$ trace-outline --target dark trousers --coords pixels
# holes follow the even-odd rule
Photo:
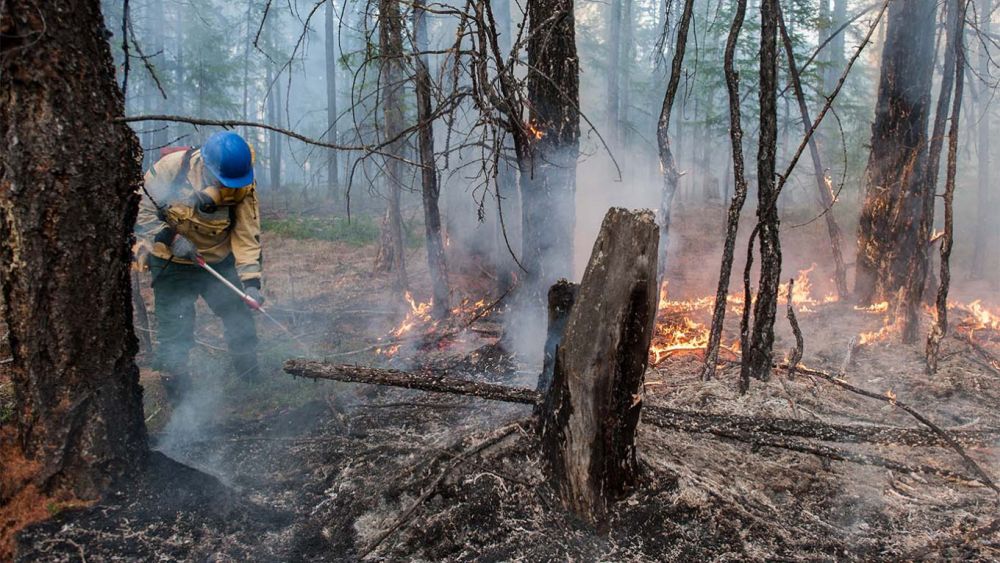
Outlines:
[[[189,351],[194,347],[195,305],[198,298],[202,297],[214,313],[222,319],[227,343],[237,377],[252,379],[258,375],[256,351],[257,337],[254,319],[251,312],[235,293],[199,266],[174,263],[151,255],[149,264],[153,279],[158,345],[154,360],[154,368],[177,380],[178,386],[186,386],[189,371],[188,367]],[[221,262],[210,266],[239,288],[240,282],[235,267],[235,259],[231,255]]]

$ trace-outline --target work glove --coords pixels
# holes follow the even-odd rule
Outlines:
[[[247,296],[255,301],[259,305],[263,305],[265,299],[261,293],[259,288],[255,285],[248,285],[244,290]]]
[[[174,257],[195,262],[199,255],[198,252],[194,244],[188,239],[181,235],[176,235],[170,246],[171,253]]]

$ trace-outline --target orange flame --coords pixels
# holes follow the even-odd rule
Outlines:
[[[541,139],[545,136],[545,132],[535,124],[532,120],[526,123],[526,128],[536,141]]]

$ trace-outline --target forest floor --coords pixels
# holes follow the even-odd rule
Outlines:
[[[932,469],[916,473],[641,424],[637,445],[644,472],[641,487],[613,508],[607,533],[599,533],[564,512],[546,481],[529,421],[530,407],[396,389],[294,379],[281,371],[282,360],[302,355],[346,363],[446,369],[455,375],[533,388],[537,367],[495,351],[495,319],[483,318],[446,345],[425,350],[405,347],[390,358],[371,349],[402,319],[386,279],[370,275],[374,246],[292,238],[265,232],[269,306],[295,337],[259,318],[264,381],[252,387],[230,379],[219,322],[202,308],[192,365],[199,378],[191,398],[172,410],[165,401],[155,372],[142,368],[152,455],[148,470],[90,508],[64,510],[19,535],[18,560],[356,560],[366,555],[376,559],[477,560],[794,560],[955,558],[992,561],[1000,557],[1000,532],[995,526],[998,496],[974,478],[952,449],[928,446],[836,444],[838,450]],[[646,403],[695,411],[914,428],[918,422],[891,404],[859,396],[828,383],[779,371],[767,382],[754,381],[745,397],[736,392],[737,365],[726,366],[712,382],[701,382],[698,353],[672,353],[646,373]],[[859,387],[893,395],[948,429],[1000,429],[1000,377],[959,338],[946,339],[940,371],[931,379],[925,374],[920,346],[905,346],[890,340],[861,346],[843,379]],[[713,294],[718,265],[717,226],[698,212],[680,210],[675,224],[670,299],[693,299]],[[811,305],[798,316],[805,338],[804,365],[838,373],[852,337],[882,328],[882,315],[834,302]],[[785,248],[786,273],[818,265],[812,290],[819,298],[826,293],[826,241],[819,229],[799,233]],[[492,298],[488,278],[474,260],[451,281],[473,300]],[[965,448],[994,479],[1000,478],[1000,440]],[[409,269],[417,299],[430,293],[421,249],[412,249]],[[981,284],[962,283],[952,292],[957,301],[981,298],[995,306],[997,292]],[[776,351],[779,356],[793,344],[781,301]],[[506,437],[480,452],[469,452],[503,428]],[[738,317],[728,314],[726,342],[737,333]],[[1000,352],[987,338],[986,349]]]

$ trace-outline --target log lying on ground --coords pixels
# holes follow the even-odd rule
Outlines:
[[[632,212],[614,207],[606,214],[556,352],[551,386],[546,393],[539,413],[542,447],[550,473],[564,506],[586,520],[601,527],[605,524],[609,505],[630,493],[638,478],[639,469],[635,445],[635,435],[640,416],[642,387],[654,325],[658,294],[657,269],[658,227],[651,211]]]
[[[942,447],[948,444],[935,433],[921,428],[905,428],[874,425],[834,424],[783,418],[699,412],[660,406],[644,405],[641,418],[644,423],[667,429],[708,434],[736,439],[744,435],[765,435],[795,437],[831,442],[869,444]],[[284,370],[290,374],[308,378],[380,385],[466,396],[495,401],[535,405],[542,399],[542,394],[530,389],[471,381],[437,373],[418,373],[350,365],[337,365],[311,360],[292,359],[285,362]],[[990,446],[1000,439],[1000,429],[973,431],[949,431],[950,435],[965,446]]]

